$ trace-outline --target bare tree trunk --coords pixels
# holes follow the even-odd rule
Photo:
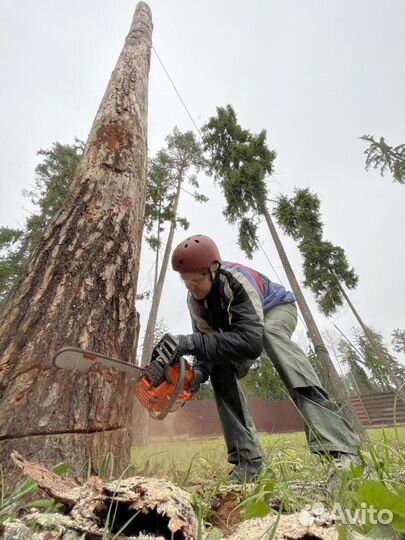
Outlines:
[[[386,370],[391,380],[395,387],[397,393],[401,400],[405,402],[405,391],[404,384],[397,377],[386,360],[383,354],[379,345],[376,341],[374,337],[366,325],[355,308],[343,287],[340,283],[336,277],[337,284],[341,292],[358,322],[363,331],[370,343],[379,360]]]
[[[183,180],[183,172],[180,170],[177,180],[176,196],[173,202],[173,206],[172,211],[174,216],[170,226],[168,237],[163,258],[158,281],[153,293],[153,298],[144,339],[143,346],[142,361],[141,365],[149,364],[154,344],[154,336],[158,312],[165,279],[167,271],[176,225],[176,218],[181,189],[181,185]]]
[[[129,464],[133,429],[131,421],[135,408],[133,389],[124,374],[98,367],[86,375],[54,369],[51,363],[53,354],[65,344],[87,348],[131,362],[135,360],[135,347],[138,331],[138,320],[135,305],[146,192],[147,142],[147,102],[152,28],[151,13],[147,4],[140,2],[137,6],[130,30],[91,129],[83,156],[77,170],[64,206],[48,227],[29,263],[26,275],[5,306],[0,325],[0,461],[6,469],[10,468],[9,454],[13,449],[49,465],[62,461],[70,462],[73,475],[87,475],[87,466],[96,471],[98,462],[106,451],[114,453],[118,471]]]
[[[155,261],[154,285],[153,290],[155,290],[157,285],[158,278],[159,272],[159,264],[160,244],[160,235],[161,237],[160,230],[161,225],[160,216],[158,220],[157,241],[157,245]],[[161,205],[159,202],[159,217],[160,215]]]
[[[264,212],[265,218],[291,287],[296,299],[307,328],[309,336],[313,344],[316,354],[321,362],[325,365],[330,381],[330,387],[333,387],[335,391],[335,397],[342,407],[342,412],[360,436],[365,436],[365,431],[356,414],[351,404],[350,397],[346,388],[341,380],[331,359],[320,332],[314,319],[296,278],[269,212],[266,208]]]

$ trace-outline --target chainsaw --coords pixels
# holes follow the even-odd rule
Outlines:
[[[85,372],[97,363],[109,368],[114,368],[129,375],[130,381],[134,382],[134,393],[142,405],[146,408],[153,419],[162,420],[171,412],[175,412],[193,397],[193,393],[189,388],[195,379],[195,373],[192,367],[182,355],[174,364],[172,360],[172,344],[167,340],[162,339],[156,346],[153,351],[151,360],[157,360],[164,368],[165,380],[156,386],[153,385],[145,368],[91,351],[73,347],[65,347],[58,351],[53,358],[52,362],[54,367]]]

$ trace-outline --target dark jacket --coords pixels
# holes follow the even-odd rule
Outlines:
[[[197,364],[204,366],[207,377],[214,364],[230,360],[234,365],[239,377],[246,374],[249,366],[259,357],[263,349],[264,315],[268,310],[280,304],[291,303],[295,301],[295,296],[281,285],[272,282],[264,275],[240,264],[227,262],[223,262],[217,272],[209,294],[203,301],[198,301],[189,292],[187,301],[193,324],[193,331],[201,333],[201,338],[198,342],[196,356]]]

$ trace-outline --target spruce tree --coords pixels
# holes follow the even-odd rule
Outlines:
[[[368,144],[368,146],[364,152],[366,156],[366,171],[371,167],[380,171],[381,176],[384,176],[388,169],[391,174],[392,174],[394,182],[405,184],[405,144],[401,144],[396,146],[391,146],[386,143],[384,137],[380,137],[379,141],[376,141],[373,136],[368,135],[364,135],[360,138]]]
[[[272,174],[276,153],[268,147],[266,139],[267,135],[265,129],[257,134],[242,128],[238,122],[236,114],[231,105],[224,107],[217,107],[217,115],[209,119],[202,131],[204,149],[209,153],[208,172],[221,187],[225,197],[226,204],[223,213],[227,222],[238,225],[239,235],[239,245],[250,259],[258,246],[257,229],[261,219],[265,219],[305,322],[316,353],[327,367],[328,374],[337,400],[342,406],[343,412],[359,433],[365,433],[351,405],[348,394],[337,373],[321,335],[299,285],[279,237],[267,206],[267,189],[266,180]]]
[[[37,246],[47,226],[63,205],[84,149],[84,144],[76,139],[75,144],[62,144],[56,141],[49,149],[40,149],[37,154],[44,159],[35,167],[35,180],[32,189],[24,192],[37,209],[26,220],[23,228],[17,229],[6,227],[0,227],[0,307],[23,273],[30,257]]]
[[[176,127],[166,139],[167,146],[159,151],[154,159],[150,160],[148,179],[148,193],[145,211],[146,241],[156,252],[155,269],[155,280],[151,306],[144,338],[141,365],[149,364],[154,344],[154,336],[159,306],[169,262],[176,226],[180,225],[186,230],[189,224],[186,218],[178,216],[178,208],[181,192],[185,183],[189,184],[194,191],[192,195],[199,203],[209,200],[198,191],[199,185],[195,172],[199,171],[204,163],[201,146],[192,132],[181,133]],[[169,229],[161,265],[159,269],[159,256],[162,244],[162,237],[166,224]]]

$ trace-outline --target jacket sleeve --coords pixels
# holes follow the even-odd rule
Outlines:
[[[263,336],[264,332],[262,300],[254,286],[246,278],[240,280],[233,276],[230,281],[226,280],[225,289],[225,294],[228,301],[228,307],[230,330],[221,332],[206,333],[199,328],[201,338],[196,340],[196,356],[198,361],[206,364],[209,370],[214,364],[229,361],[235,362],[255,359],[260,356],[263,348]]]

